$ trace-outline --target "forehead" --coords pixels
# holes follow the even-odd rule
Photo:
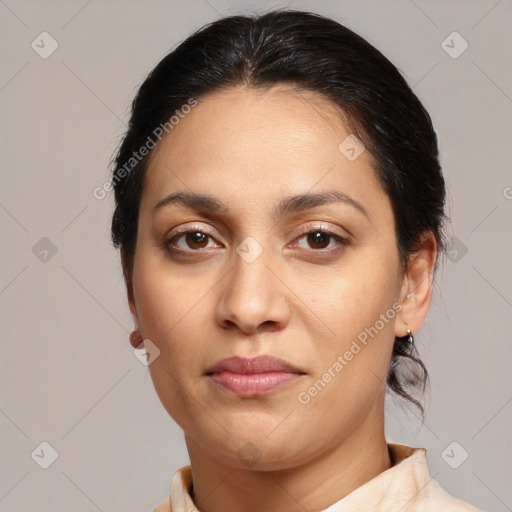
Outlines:
[[[268,204],[270,197],[336,188],[344,193],[370,198],[368,209],[377,208],[379,201],[386,201],[373,168],[373,156],[365,149],[357,159],[350,161],[339,145],[352,134],[342,121],[339,109],[324,97],[314,92],[294,89],[290,86],[278,86],[265,91],[238,87],[229,88],[198,99],[198,104],[175,125],[168,135],[159,142],[152,155],[148,167],[142,203],[155,203],[164,195],[174,191],[186,189],[241,201],[249,201],[251,205]]]

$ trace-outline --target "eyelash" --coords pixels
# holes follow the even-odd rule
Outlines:
[[[165,242],[164,247],[172,254],[191,254],[208,252],[207,249],[193,250],[195,249],[188,250],[176,249],[171,246],[172,242],[178,240],[184,235],[191,234],[200,233],[214,239],[212,234],[200,228],[189,228],[174,234]],[[335,240],[343,247],[351,244],[350,238],[342,236],[334,232],[323,226],[316,226],[301,233],[297,238],[299,240],[310,234],[318,233],[322,233]],[[338,252],[340,249],[310,249],[314,253],[331,253]]]

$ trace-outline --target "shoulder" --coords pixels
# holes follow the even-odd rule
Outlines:
[[[426,448],[415,448],[403,445],[388,443],[391,459],[394,466],[380,475],[376,480],[381,480],[380,487],[384,490],[380,503],[383,511],[388,511],[396,510],[396,505],[400,505],[402,512],[436,512],[440,511],[461,512],[483,512],[482,510],[450,494],[430,475],[426,459]]]
[[[419,491],[417,497],[408,504],[403,510],[403,512],[436,512],[440,510],[454,512],[485,512],[471,504],[448,493],[436,480],[432,479],[423,489]]]

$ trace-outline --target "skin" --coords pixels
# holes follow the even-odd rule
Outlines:
[[[316,93],[294,90],[284,84],[264,92],[237,86],[200,98],[198,104],[156,147],[150,159],[141,202],[133,275],[126,275],[129,305],[137,328],[162,351],[149,367],[155,389],[164,407],[184,431],[193,471],[193,500],[202,512],[218,512],[229,510],[289,512],[324,509],[391,466],[384,431],[385,383],[395,336],[404,336],[409,327],[414,334],[422,326],[430,305],[436,246],[432,233],[425,233],[423,247],[411,260],[406,273],[400,268],[391,202],[377,180],[369,150],[350,162],[337,147],[350,133],[331,104]],[[248,357],[266,353],[286,360],[306,373],[292,384],[265,396],[242,398],[218,388],[204,372],[220,359],[236,355]],[[403,307],[307,405],[299,402],[298,395],[316,383],[365,328],[371,326],[398,301]],[[286,196],[335,190],[362,204],[368,216],[343,201],[328,204],[274,218],[273,207]],[[153,213],[154,206],[167,195],[178,191],[209,194],[226,205],[228,212],[201,211],[175,202]],[[235,250],[248,237],[253,237],[264,251],[249,264]],[[203,240],[183,235],[172,240],[181,255],[170,252],[166,245],[180,227],[211,235]],[[249,442],[256,447],[257,463],[249,467],[237,454]],[[319,242],[304,233],[328,230],[351,241],[345,246],[331,236]]]

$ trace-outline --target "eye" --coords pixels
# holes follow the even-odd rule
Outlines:
[[[202,229],[185,229],[170,236],[165,243],[165,247],[172,253],[199,253],[216,246],[211,244],[214,240],[212,235]],[[303,249],[309,249],[313,252],[336,252],[336,246],[345,246],[350,244],[350,238],[342,236],[321,226],[306,231],[298,238],[299,244],[294,246]],[[299,242],[305,238],[305,246]]]
[[[188,230],[184,230],[172,236],[166,241],[165,246],[172,252],[201,252],[201,251],[209,248],[209,241],[214,239],[210,234],[200,229],[190,229]]]
[[[334,247],[342,245],[342,246],[349,245],[349,239],[322,227],[319,227],[314,229],[307,231],[300,236],[298,240],[305,239],[307,245],[316,252],[316,251],[327,252]],[[308,248],[299,244],[299,248]]]

